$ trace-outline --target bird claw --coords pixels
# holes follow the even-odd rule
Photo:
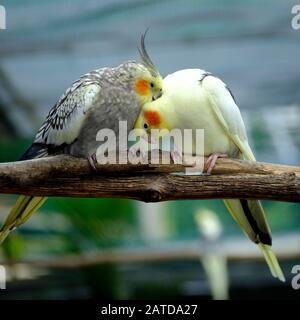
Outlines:
[[[97,165],[98,163],[95,152],[94,154],[93,154],[87,158],[91,167],[92,168],[94,172],[98,172]]]
[[[141,149],[140,148],[132,147],[127,151],[133,156],[135,156],[140,154],[141,153]]]
[[[146,151],[139,147],[138,148],[134,147],[131,147],[128,152],[130,153],[131,157],[142,157],[140,158],[145,159],[148,154],[148,150]]]
[[[172,160],[174,164],[181,164],[183,163],[182,158],[183,160],[182,153],[180,153],[180,152],[176,150],[172,150],[171,152],[170,150],[170,159]]]
[[[216,153],[218,152],[210,154],[206,161],[205,165],[207,168],[206,173],[202,174],[205,175],[211,175],[211,173],[213,169],[215,166],[216,162],[218,158],[224,158],[228,157],[228,155],[223,153]]]

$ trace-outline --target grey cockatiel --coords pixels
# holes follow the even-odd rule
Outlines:
[[[143,61],[142,65],[131,60],[114,68],[103,68],[92,71],[84,75],[70,86],[50,111],[44,123],[39,130],[33,143],[21,158],[23,160],[45,157],[52,154],[68,154],[78,157],[87,157],[92,165],[95,160],[94,155],[100,143],[95,140],[98,131],[105,128],[114,130],[117,137],[118,135],[119,121],[127,121],[127,129],[131,130],[143,104],[158,98],[161,94],[162,80],[160,75],[146,52],[143,35],[140,52]],[[0,243],[4,240],[11,230],[25,222],[48,199],[43,197],[20,196],[0,231]]]

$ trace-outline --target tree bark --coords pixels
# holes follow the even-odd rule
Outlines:
[[[211,175],[184,176],[171,174],[175,172],[183,172],[187,164],[156,164],[152,163],[148,164],[115,164],[97,165],[98,173],[92,170],[87,160],[61,155],[40,159],[0,164],[0,193],[45,196],[85,197],[118,198],[125,198],[151,202],[185,199],[219,199],[228,198],[261,199],[296,202],[300,202],[300,167],[227,159],[219,159]],[[127,155],[121,155],[122,159]]]

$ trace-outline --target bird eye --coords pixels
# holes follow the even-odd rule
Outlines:
[[[150,84],[151,88],[154,88],[154,83],[152,81]]]
[[[146,123],[145,124],[144,122],[143,127],[146,131],[149,127],[150,126]]]

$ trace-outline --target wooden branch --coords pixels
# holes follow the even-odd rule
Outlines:
[[[212,175],[182,176],[170,174],[176,172],[183,172],[187,165],[167,164],[120,164],[98,165],[98,174],[92,171],[87,160],[66,156],[55,156],[48,158],[0,164],[0,193],[47,196],[122,198],[141,200],[147,202],[153,202],[184,199],[206,199],[229,198],[264,199],[296,202],[300,202],[300,168],[288,166],[229,159],[218,159]],[[123,160],[125,155],[120,155]]]

